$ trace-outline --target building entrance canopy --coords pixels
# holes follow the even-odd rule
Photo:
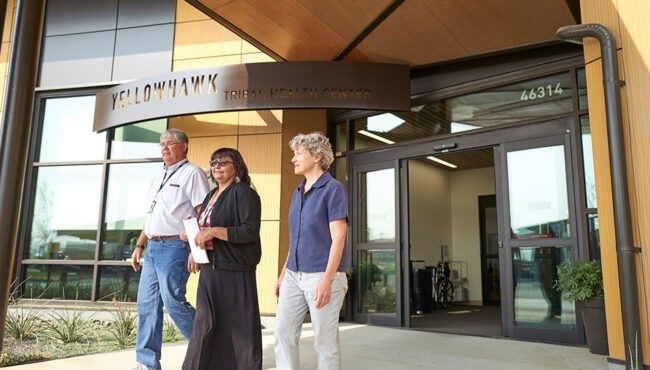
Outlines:
[[[213,67],[175,72],[146,78],[118,85],[97,94],[93,130],[100,131],[130,123],[166,117],[210,112],[271,109],[349,109],[406,111],[410,109],[410,73],[408,65],[378,63],[307,61],[244,64]]]

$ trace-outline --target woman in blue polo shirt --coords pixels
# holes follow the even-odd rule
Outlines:
[[[338,329],[339,314],[347,288],[346,274],[349,264],[346,239],[347,219],[347,198],[345,187],[327,172],[334,158],[329,141],[320,131],[308,134],[299,134],[291,140],[290,146],[294,153],[292,160],[294,172],[305,177],[294,193],[289,213],[289,224],[290,246],[287,260],[274,288],[278,303],[275,326],[275,340],[276,363],[278,369],[300,369],[298,343],[304,316],[309,312],[315,336],[314,346],[318,354],[318,369],[339,369],[341,365],[341,353]]]

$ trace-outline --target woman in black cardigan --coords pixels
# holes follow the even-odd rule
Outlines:
[[[252,186],[246,165],[238,151],[230,148],[221,148],[213,153],[210,160],[211,174],[218,186],[207,195],[199,213],[199,232],[195,239],[196,244],[207,251],[211,263],[201,265],[196,305],[196,313],[193,330],[182,369],[262,369],[262,343],[260,318],[255,275],[255,269],[261,258],[260,230],[261,214],[260,198]],[[197,272],[198,268],[190,254],[189,272]]]

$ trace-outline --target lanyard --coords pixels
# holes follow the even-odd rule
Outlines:
[[[163,178],[163,180],[156,194],[157,194],[161,191],[163,187],[166,183],[182,166],[188,162],[186,161],[179,165],[167,178],[167,171],[165,174]]]

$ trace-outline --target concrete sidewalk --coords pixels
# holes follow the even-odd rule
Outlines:
[[[591,354],[587,348],[555,345],[502,339],[424,332],[406,329],[369,326],[345,323],[341,325],[340,333],[343,350],[343,369],[481,369],[608,369],[608,364],[605,356]],[[16,366],[11,369],[68,370],[84,369],[103,370],[130,369],[135,366],[135,350],[131,349]],[[317,357],[313,347],[313,333],[310,324],[304,324],[300,343],[301,355],[301,364],[303,369],[315,369],[317,365]],[[162,369],[180,369],[186,352],[187,342],[163,345],[162,358]],[[263,369],[274,369],[275,365],[273,328],[263,329]]]

